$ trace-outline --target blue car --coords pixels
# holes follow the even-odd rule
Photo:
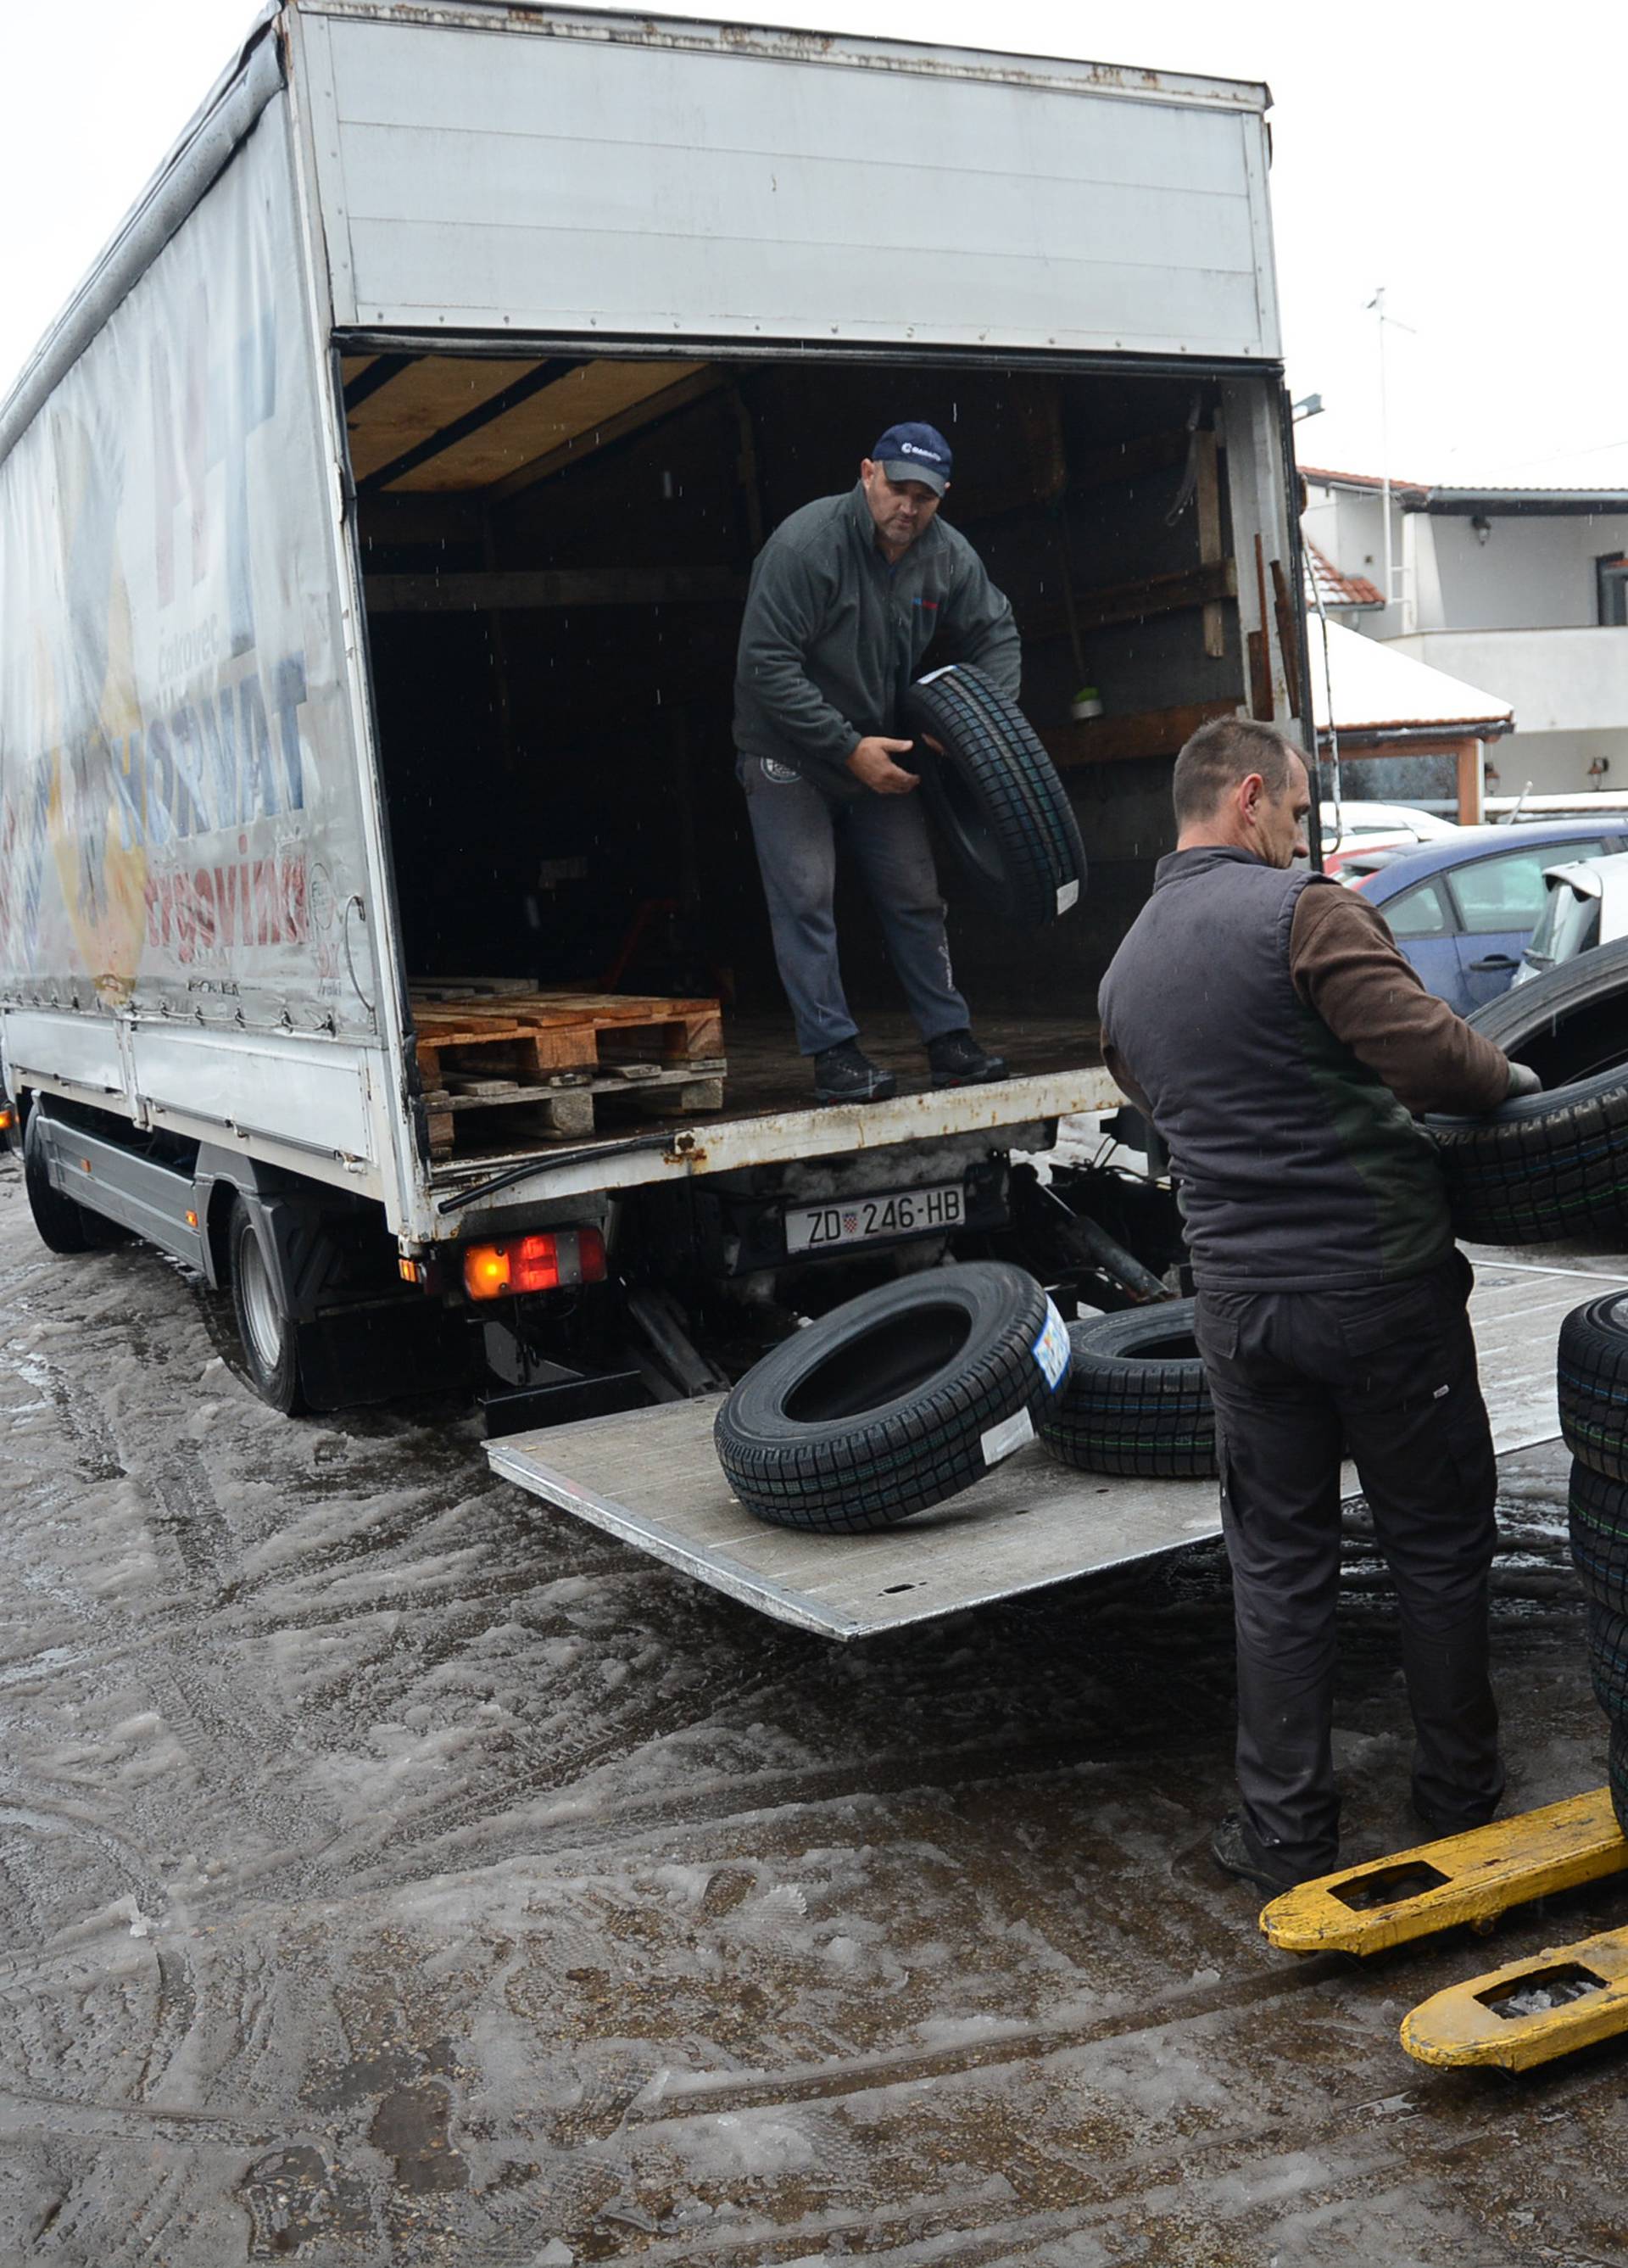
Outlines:
[[[1342,865],[1338,879],[1382,910],[1398,945],[1428,988],[1463,1015],[1508,989],[1545,903],[1544,873],[1552,865],[1628,848],[1628,823],[1614,812],[1606,823],[1573,820],[1459,828],[1442,841],[1362,854]]]

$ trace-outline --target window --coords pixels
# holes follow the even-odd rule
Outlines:
[[[1398,942],[1448,935],[1454,926],[1448,909],[1435,880],[1429,880],[1403,894],[1378,908]]]
[[[1628,626],[1628,555],[1619,554],[1600,557],[1596,562],[1597,571],[1600,624],[1609,626]]]
[[[1602,856],[1604,843],[1597,841],[1531,845],[1522,850],[1478,860],[1456,871],[1450,880],[1463,928],[1469,932],[1532,931],[1542,915],[1545,898],[1544,871],[1554,865]]]

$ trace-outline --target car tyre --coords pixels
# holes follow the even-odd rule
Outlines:
[[[725,1475],[740,1502],[759,1519],[790,1528],[851,1535],[884,1528],[963,1491],[1035,1433],[1067,1377],[1069,1347],[1060,1316],[1037,1280],[1008,1263],[978,1262],[942,1269],[888,1284],[844,1304],[779,1344],[741,1379],[717,1414],[714,1440]]]
[[[1628,939],[1601,946],[1513,988],[1472,1012],[1466,1021],[1505,1052],[1529,1064],[1552,1089],[1628,1062]]]
[[[1621,1229],[1628,1225],[1628,1065],[1604,1071],[1549,1092],[1515,1098],[1480,1120],[1431,1114],[1423,1121],[1443,1160],[1456,1234],[1467,1240],[1501,1244],[1532,1242]]]
[[[1628,1617],[1590,1602],[1588,1617],[1589,1665],[1595,1697],[1612,1723],[1628,1727]]]
[[[1628,1484],[1628,1294],[1614,1292],[1580,1305],[1566,1315],[1560,1328],[1557,1352],[1557,1381],[1563,1439],[1580,1465],[1610,1482]]]
[[[1199,1477],[1216,1473],[1214,1411],[1194,1337],[1194,1301],[1185,1299],[1092,1318],[1068,1325],[1072,1362],[1069,1379],[1041,1431],[1045,1446],[1062,1462],[1087,1472],[1139,1477]]]
[[[905,707],[909,727],[918,739],[926,733],[942,745],[942,757],[919,747],[910,762],[919,769],[928,806],[980,901],[997,917],[1023,929],[1038,929],[1057,919],[1077,902],[1085,887],[1086,859],[1067,792],[1040,740],[1021,711],[977,668],[956,664],[912,686]]]
[[[1573,1462],[1568,1497],[1571,1557],[1580,1585],[1591,1605],[1619,1616],[1628,1615],[1628,1488],[1620,1482],[1606,1478],[1580,1462]]]

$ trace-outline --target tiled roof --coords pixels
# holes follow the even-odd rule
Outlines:
[[[1301,464],[1298,468],[1307,481],[1320,484],[1331,484],[1361,490],[1381,490],[1386,483],[1382,475],[1346,472]],[[1412,492],[1421,495],[1427,494],[1432,484],[1392,475],[1389,482],[1393,493]]]
[[[1320,549],[1308,540],[1304,543],[1309,602],[1314,607],[1319,595],[1325,608],[1353,609],[1382,608],[1387,602],[1377,586],[1363,577],[1343,575]]]
[[[1393,498],[1405,510],[1454,511],[1485,502],[1493,509],[1522,510],[1540,517],[1546,504],[1558,513],[1592,504],[1603,511],[1620,512],[1628,495],[1628,440],[1611,447],[1547,461],[1573,477],[1551,480],[1541,485],[1524,485],[1496,474],[1482,482],[1470,481],[1461,468],[1448,479],[1426,482],[1393,474],[1389,482]],[[1384,486],[1383,476],[1301,465],[1298,470],[1308,483],[1376,495]]]

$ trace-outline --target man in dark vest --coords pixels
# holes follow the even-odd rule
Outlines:
[[[1180,751],[1173,779],[1178,843],[1106,974],[1099,1002],[1107,1064],[1166,1143],[1179,1189],[1197,1294],[1196,1333],[1216,1410],[1223,1525],[1235,1582],[1240,1806],[1219,1822],[1211,1848],[1222,1868],[1273,1892],[1330,1871],[1338,1860],[1339,1807],[1331,1750],[1343,1445],[1353,1457],[1398,1595],[1404,1670],[1415,1728],[1412,1808],[1434,1834],[1452,1834],[1489,1818],[1504,1786],[1488,1664],[1487,1575],[1494,1543],[1495,1462],[1466,1309],[1471,1271],[1454,1244],[1441,1164],[1414,1112],[1482,1114],[1539,1084],[1426,990],[1362,896],[1302,867],[1311,792],[1299,750],[1272,726],[1228,718],[1204,726]]]
[[[1010,608],[965,538],[935,517],[952,471],[950,446],[934,426],[904,423],[883,433],[852,491],[807,504],[776,528],[754,563],[738,648],[735,725],[737,763],[768,905],[777,966],[793,1011],[799,1049],[811,1058],[817,1101],[864,1103],[890,1098],[898,1082],[862,1052],[840,976],[832,908],[837,840],[845,841],[880,919],[887,950],[927,1049],[932,1085],[986,1083],[1005,1076],[1006,1062],[979,1047],[951,972],[944,917],[908,739],[898,735],[901,701],[929,644],[941,640],[957,659],[975,664],[1014,699],[1019,688],[1020,645]]]

